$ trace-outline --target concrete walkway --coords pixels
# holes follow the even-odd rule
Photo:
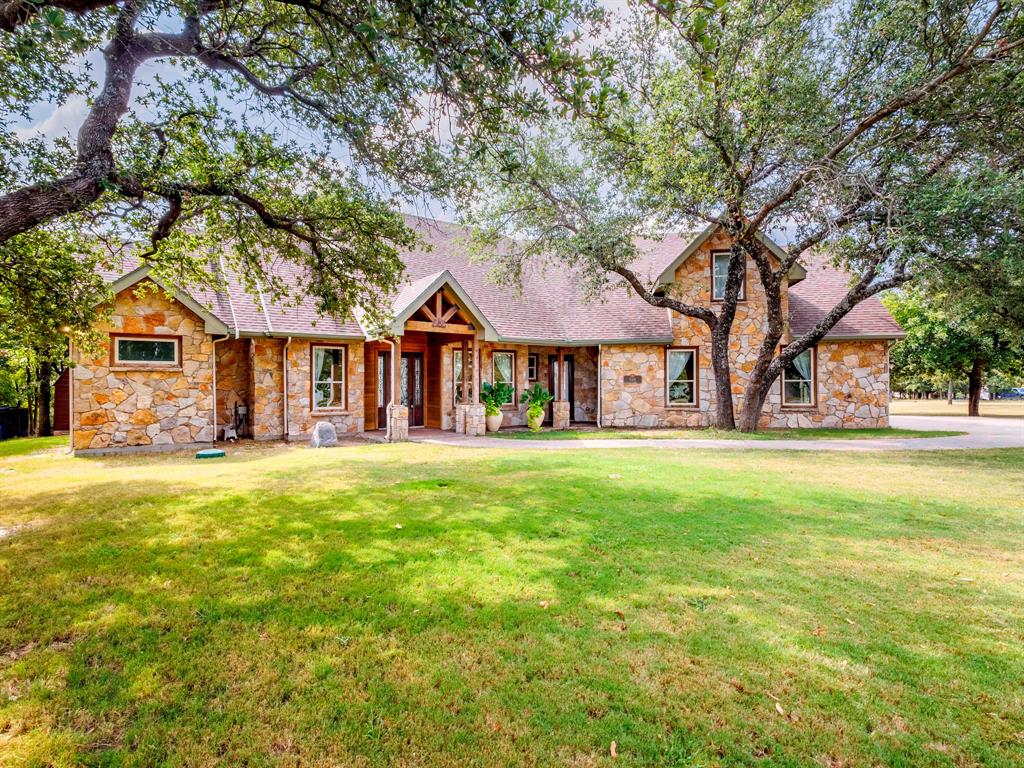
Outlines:
[[[788,440],[710,439],[629,439],[601,438],[570,440],[537,440],[483,437],[468,437],[438,430],[411,430],[411,441],[463,447],[540,450],[574,450],[600,448],[645,448],[677,450],[691,448],[828,451],[941,450],[999,448],[1024,448],[1024,418],[893,416],[890,421],[893,427],[921,430],[963,431],[968,434],[953,437],[911,438]]]

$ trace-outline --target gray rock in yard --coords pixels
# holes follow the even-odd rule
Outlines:
[[[334,425],[329,422],[320,421],[316,424],[313,431],[310,443],[311,447],[315,448],[324,447],[333,447],[338,445],[337,434]]]

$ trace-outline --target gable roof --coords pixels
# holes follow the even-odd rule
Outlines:
[[[805,258],[807,279],[791,287],[789,293],[790,324],[793,335],[798,336],[809,330],[845,296],[850,286],[851,275],[832,267],[826,258],[815,253]],[[826,336],[825,340],[860,339],[897,339],[906,335],[876,295],[862,301],[837,323]]]
[[[468,242],[472,232],[460,225],[406,215],[405,223],[419,235],[421,242],[400,256],[405,264],[405,281],[392,298],[393,332],[401,333],[405,321],[437,290],[449,290],[491,342],[579,345],[606,343],[670,343],[673,339],[670,311],[648,304],[621,281],[595,301],[587,301],[576,275],[564,265],[528,264],[519,287],[496,284],[491,278],[492,265],[472,258]],[[304,290],[307,274],[294,263],[273,259],[266,268],[292,289],[295,299],[287,304],[270,300],[258,283],[255,297],[236,273],[223,272],[225,291],[200,288],[173,291],[176,298],[205,320],[208,333],[252,336],[289,336],[315,338],[366,339],[370,334],[354,319],[319,314],[315,299]],[[792,331],[798,334],[811,327],[843,296],[849,278],[820,259],[810,269],[796,264],[790,275],[790,310]],[[638,239],[639,254],[632,267],[641,278],[653,283],[674,279],[676,269],[716,232],[716,223],[695,234],[674,233],[659,239]],[[903,332],[875,297],[854,308],[826,338],[897,338]],[[128,256],[115,269],[101,272],[120,291],[149,275],[149,268]],[[761,240],[777,256],[786,253],[767,236]]]
[[[499,338],[497,331],[450,272],[446,269],[440,272],[422,277],[405,285],[394,299],[392,311],[393,317],[391,332],[399,336],[402,332],[405,322],[432,296],[439,290],[448,289],[484,333],[484,340],[496,342]]]
[[[670,241],[669,250],[683,246],[681,250],[675,250],[676,254],[666,265],[662,266],[657,279],[659,285],[670,285],[675,279],[676,271],[685,261],[702,247],[722,226],[719,222],[712,222],[685,243],[681,243],[677,240]],[[786,251],[770,237],[759,231],[755,233],[756,239],[770,251],[777,259],[781,260],[787,257]],[[790,284],[803,280],[806,276],[803,266],[795,262],[789,273]]]

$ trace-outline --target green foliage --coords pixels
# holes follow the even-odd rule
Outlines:
[[[514,390],[509,384],[502,382],[493,384],[489,382],[483,382],[481,386],[480,400],[485,405],[485,413],[490,416],[498,415],[501,411],[501,407],[506,404],[512,402],[514,394]]]
[[[583,35],[598,28],[603,14],[588,0],[516,0],[500,3],[297,3],[286,0],[198,3],[188,0],[88,1],[74,14],[45,1],[13,5],[0,22],[0,219],[1,238],[36,227],[33,210],[47,209],[43,222],[78,212],[88,216],[92,229],[114,243],[151,241],[144,254],[162,278],[179,285],[217,282],[219,266],[208,261],[212,250],[255,291],[257,279],[265,291],[281,301],[312,293],[321,311],[344,316],[359,306],[371,326],[381,320],[382,297],[396,287],[403,268],[396,254],[411,245],[413,236],[395,210],[399,203],[425,193],[441,197],[465,182],[452,157],[482,152],[495,132],[551,112],[596,113],[609,98],[601,83],[605,61],[577,45]],[[5,115],[29,115],[41,102],[58,105],[93,95],[77,141],[42,142],[12,129]],[[106,49],[99,74],[82,63]],[[158,62],[155,76],[138,77],[138,66]],[[64,182],[81,182],[72,195],[58,192]],[[130,99],[123,95],[123,82],[131,83]]]
[[[536,419],[542,415],[546,406],[554,399],[553,395],[538,382],[531,387],[525,390],[522,394],[522,401],[528,405],[527,412],[528,419]]]
[[[893,293],[883,299],[886,306],[907,333],[906,337],[893,344],[890,351],[891,386],[895,391],[914,392],[945,391],[949,380],[962,387],[976,359],[981,362],[987,376],[1021,376],[1024,372],[1024,337],[1010,329],[1001,316],[988,314],[984,302],[972,306],[963,302],[965,292],[958,299],[942,292],[936,283],[926,286]],[[966,292],[963,279],[959,290]]]

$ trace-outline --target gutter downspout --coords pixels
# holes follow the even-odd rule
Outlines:
[[[602,364],[603,346],[598,343],[597,378],[598,389],[597,394],[597,411],[596,426],[600,430],[602,419],[602,402],[603,380],[602,374],[603,370]]]
[[[395,398],[396,384],[393,380],[395,376],[391,376],[390,398],[386,410],[387,415],[386,432],[386,442],[391,443],[391,421],[392,409],[395,403]],[[383,341],[388,344],[391,350],[391,364],[392,372],[394,369],[394,360],[396,352],[396,348],[393,340],[389,338],[384,338]]]
[[[284,440],[289,440],[288,423],[288,351],[293,337],[288,336],[284,345],[282,365],[283,383],[283,418]]]
[[[213,388],[212,395],[213,399],[212,408],[212,421],[213,433],[211,441],[211,445],[216,443],[218,423],[217,414],[217,344],[222,341],[227,340],[231,336],[225,335],[220,338],[213,338],[213,351],[212,355],[213,361]]]

